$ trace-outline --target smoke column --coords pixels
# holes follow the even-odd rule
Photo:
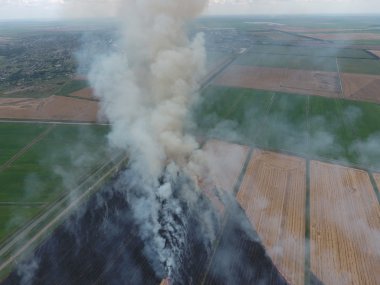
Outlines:
[[[129,151],[135,167],[148,179],[155,181],[162,173],[165,166],[172,161],[181,167],[185,167],[189,158],[198,147],[193,137],[184,133],[184,123],[187,119],[189,106],[193,103],[196,98],[197,83],[204,73],[205,57],[204,45],[202,36],[198,35],[191,41],[187,38],[184,28],[185,23],[200,13],[206,4],[205,0],[188,1],[184,0],[126,0],[119,3],[119,21],[121,29],[121,37],[114,52],[103,58],[94,65],[89,75],[90,81],[95,90],[96,94],[101,100],[102,111],[112,124],[112,131],[109,136],[112,145]]]
[[[131,191],[127,195],[135,220],[139,226],[140,235],[145,245],[144,250],[158,276],[173,276],[178,264],[185,256],[188,216],[191,211],[183,209],[193,209],[199,198],[196,183],[184,177],[193,177],[201,166],[198,145],[193,137],[185,132],[189,116],[189,108],[197,98],[198,81],[205,73],[205,53],[203,36],[199,34],[191,40],[187,37],[185,26],[187,22],[200,14],[207,4],[206,0],[127,0],[118,2],[118,19],[120,26],[120,37],[113,51],[100,59],[91,68],[89,79],[101,104],[101,110],[112,124],[112,130],[109,136],[110,144],[114,147],[126,150],[130,156],[132,176],[128,174],[126,178],[140,185],[138,193]],[[208,236],[207,240],[211,240],[215,234],[212,228],[212,213],[205,212],[202,217],[205,225],[203,231]]]

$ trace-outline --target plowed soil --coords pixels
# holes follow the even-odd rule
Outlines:
[[[370,181],[368,174],[363,171],[320,162],[311,161],[310,210],[310,224],[311,268],[314,274],[325,284],[380,284],[380,276],[378,272],[380,265],[380,207]]]
[[[376,75],[351,74],[347,73],[344,73],[340,76],[342,77],[342,81],[344,93],[344,97],[348,99],[380,103],[380,76]]]
[[[273,91],[286,92],[309,95],[316,95],[330,97],[338,97],[340,92],[339,78],[337,72],[328,72],[301,70],[282,68],[274,68],[258,67],[235,65],[230,65],[214,82],[214,84],[225,86],[239,87],[257,89],[261,89]]]
[[[256,150],[249,164],[239,192],[237,196],[238,201],[244,210],[248,218],[258,233],[261,238],[263,243],[274,263],[289,282],[291,284],[304,284],[305,237],[305,215],[306,193],[306,162],[302,159],[285,155],[269,152]]]
[[[93,122],[97,120],[98,105],[97,102],[93,102],[86,100],[79,99],[60,96],[49,96],[51,97],[40,99],[18,99],[0,98],[0,119],[39,120],[48,120],[71,121],[78,121]]]

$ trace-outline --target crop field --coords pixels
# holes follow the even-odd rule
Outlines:
[[[284,92],[309,95],[316,95],[330,97],[338,97],[341,91],[339,82],[338,73],[334,72],[326,72],[302,70],[281,68],[253,67],[234,64],[226,69],[223,73],[214,80],[213,84],[224,86],[248,88]]]
[[[375,173],[377,174],[373,174],[374,178],[378,188],[380,188],[380,173]]]
[[[249,49],[249,54],[259,56],[263,54],[287,55],[302,56],[306,56],[313,57],[317,61],[319,57],[346,58],[369,59],[374,59],[375,57],[363,50],[359,49],[348,48],[330,47],[324,46],[320,44],[320,46],[311,46],[289,45],[276,45],[265,44],[261,45],[254,45]]]
[[[370,181],[368,174],[362,171],[312,160],[311,164],[310,209],[310,231],[311,269],[324,284],[380,284],[380,276],[375,274],[380,266],[378,255],[380,249],[378,237],[380,226],[380,207]]]
[[[302,159],[264,151],[255,150],[252,158],[248,166],[239,191],[237,195],[237,199],[255,229],[256,229],[275,265],[277,265],[280,271],[291,284],[304,284],[305,237],[306,174],[306,162]]]
[[[48,128],[48,125],[36,124],[19,124],[17,128],[15,128],[13,123],[0,123],[0,166],[10,159],[22,148],[27,145],[30,141],[36,137]]]
[[[341,75],[342,79],[344,94],[345,98],[355,100],[372,102],[376,103],[380,103],[380,98],[378,92],[380,88],[380,76],[374,75],[352,74],[345,73]]]
[[[347,162],[367,168],[380,169],[380,153],[372,145],[374,140],[380,133],[380,106],[372,103],[314,96],[308,96],[240,88],[211,86],[203,91],[203,103],[196,109],[196,115],[200,128],[211,137],[230,140],[249,145],[255,145],[262,148],[288,152],[323,159]]]
[[[380,40],[380,34],[376,33],[362,32],[351,33],[348,32],[344,33],[323,33],[303,34],[303,35],[311,37],[318,39],[332,41],[340,41],[371,40]]]
[[[204,152],[204,156],[210,171],[210,176],[218,189],[228,192],[233,193],[236,184],[240,174],[242,171],[249,152],[249,147],[240,145],[232,144],[221,141],[213,140],[209,140],[203,148]]]
[[[335,60],[331,60],[331,58],[327,57],[320,57],[317,61],[314,57],[299,55],[290,55],[268,54],[256,54],[248,53],[239,57],[235,62],[236,64],[243,65],[263,67],[268,67],[287,68],[292,69],[313,70],[333,72],[337,72],[337,68]]]
[[[7,98],[4,99],[0,98],[0,118],[5,119],[16,119],[23,120],[27,119],[34,120],[47,120],[70,121],[78,121],[93,122],[97,121],[98,106],[97,102],[93,102],[76,98],[72,98],[63,96],[53,96],[41,99],[33,99],[25,98],[22,100],[9,104]]]
[[[365,59],[345,58],[338,58],[339,67],[341,72],[346,73],[366,74],[379,75],[380,75],[380,60],[378,59]]]
[[[2,123],[0,127],[5,133],[1,132],[0,149],[7,152],[7,159],[4,155],[2,166],[14,156],[21,152],[19,157],[0,170],[0,185],[3,185],[0,194],[0,217],[4,226],[0,236],[0,241],[17,228],[22,226],[46,206],[57,198],[71,190],[90,173],[100,165],[108,156],[107,152],[105,135],[108,131],[108,127],[98,126],[88,126],[70,125],[64,126],[28,124]],[[30,142],[43,133],[46,134],[29,146]],[[14,215],[10,215],[10,210],[21,209],[16,211]],[[17,145],[12,145],[12,140],[16,138]],[[49,127],[50,131],[46,132]]]

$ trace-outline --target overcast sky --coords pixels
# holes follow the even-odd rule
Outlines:
[[[349,13],[380,13],[380,0],[211,0],[206,14],[266,14],[270,15],[281,14],[306,14]],[[90,16],[96,14],[107,15],[106,10],[110,13],[104,5],[116,0],[0,0],[0,19],[31,19],[29,18],[40,19],[70,17]],[[76,7],[69,9],[67,9],[68,5]]]

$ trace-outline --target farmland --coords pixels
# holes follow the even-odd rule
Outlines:
[[[266,248],[274,263],[291,284],[304,284],[305,228],[306,175],[306,164],[304,160],[274,153],[258,151],[256,150],[249,164],[239,191],[237,195],[237,199],[247,215],[253,226],[258,232]]]
[[[311,242],[311,269],[324,284],[336,284],[342,282],[346,284],[378,284],[380,280],[378,274],[373,274],[380,265],[378,256],[379,248],[378,232],[380,228],[380,207],[368,176],[366,172],[314,161],[311,164],[310,212]]]
[[[284,92],[289,92],[308,95],[307,94],[331,97],[338,97],[340,94],[340,88],[338,74],[330,72],[320,72],[300,70],[295,69],[277,68],[256,67],[237,65],[232,65],[214,81],[214,84],[225,86],[248,88]]]
[[[265,43],[251,45],[247,53],[240,56],[226,68],[202,92],[202,102],[194,109],[201,136],[247,145],[253,148],[253,153],[238,189],[237,199],[275,264],[290,284],[319,284],[341,284],[376,284],[380,282],[373,273],[378,266],[379,216],[378,190],[380,186],[380,175],[374,174],[372,184],[369,173],[380,172],[380,133],[378,84],[380,67],[376,52],[371,54],[367,51],[372,43],[359,38],[351,43],[320,41],[298,41],[294,38],[280,36],[277,31],[288,31],[294,36],[301,32],[320,32],[324,29],[339,30],[339,24],[329,27],[294,27],[274,26],[275,32],[254,30],[253,34],[258,34]],[[273,43],[267,43],[270,36]]]
[[[9,123],[0,125],[3,130],[1,137],[2,149],[7,151],[3,164],[29,143],[33,139],[44,132],[46,134],[28,148],[19,158],[0,171],[0,184],[4,186],[0,194],[0,215],[5,227],[0,237],[1,241],[11,232],[24,224],[39,212],[47,205],[68,191],[72,190],[74,186],[102,163],[107,158],[105,134],[109,128],[100,126],[60,126],[29,124],[21,124]],[[14,149],[16,145],[6,148],[13,136],[26,139],[18,141],[18,148]],[[10,215],[10,210],[20,209],[20,214]],[[46,132],[47,128],[51,128],[49,132]],[[23,132],[26,136],[20,136]],[[59,148],[60,152],[55,151]]]
[[[342,76],[342,81],[344,93],[344,97],[348,99],[355,100],[372,102],[376,103],[380,103],[380,99],[378,95],[378,91],[380,87],[380,76],[374,75],[353,74],[344,73]]]
[[[59,96],[53,96],[55,95],[49,97],[36,99],[23,98],[9,105],[8,99],[4,99],[0,98],[0,118],[5,119],[16,119],[21,120],[26,119],[31,120],[72,121],[97,122],[98,107],[98,103],[73,97]]]
[[[227,217],[223,230],[228,236],[218,239],[209,272],[203,258],[197,265],[204,284],[222,284],[221,280],[213,280],[213,264],[226,259],[224,249],[234,248],[237,254],[223,264],[222,271],[230,277],[235,273],[241,280],[253,282],[257,250],[255,243],[262,244],[276,267],[269,274],[293,284],[309,284],[319,280],[325,284],[376,284],[380,281],[375,273],[379,265],[380,211],[377,191],[380,187],[380,122],[380,61],[377,56],[380,46],[376,41],[378,18],[298,18],[276,17],[272,19],[243,17],[200,19],[191,27],[205,34],[207,52],[206,77],[201,83],[200,100],[191,111],[196,125],[188,127],[202,143],[202,158],[207,162],[206,181],[197,181],[213,204]],[[30,38],[28,27],[2,34],[0,29],[0,72],[6,70],[0,81],[0,119],[6,119],[0,123],[0,222],[0,242],[8,241],[48,210],[80,184],[111,159],[106,137],[110,127],[99,124],[98,103],[84,77],[74,73],[75,67],[73,52],[78,44],[78,34],[66,31],[58,38],[53,30],[33,33]],[[240,222],[247,219],[252,231],[258,235],[258,240],[236,231],[233,225],[236,213],[222,205],[218,194],[223,192],[236,199],[245,217],[237,215]],[[75,264],[74,248],[70,247],[71,254],[63,254],[58,261],[62,268],[67,260]],[[134,233],[120,237],[123,244],[112,250],[132,246]],[[99,36],[104,45],[112,44],[112,31]],[[93,269],[86,264],[78,264],[85,273],[91,276]],[[47,41],[55,42],[51,47],[40,47]],[[103,216],[109,209],[103,205],[99,210]],[[42,60],[45,56],[51,59],[49,66]],[[19,41],[13,41],[14,33],[19,33]],[[100,282],[103,273],[97,272],[96,278]],[[24,51],[29,39],[31,48]],[[100,219],[90,215],[95,223]],[[28,121],[23,123],[5,120]],[[117,263],[112,260],[110,268]]]
[[[244,144],[255,145],[269,149],[284,151],[301,155],[308,155],[312,157],[348,162],[365,167],[380,169],[379,158],[380,153],[370,147],[371,141],[380,131],[380,123],[377,115],[380,110],[379,105],[365,102],[353,101],[342,99],[333,99],[316,96],[311,96],[238,88],[216,86],[207,88],[204,92],[206,100],[198,109],[198,120],[203,133],[207,132],[210,136],[234,141]]]
[[[378,188],[380,188],[380,174],[374,174],[374,178]]]

